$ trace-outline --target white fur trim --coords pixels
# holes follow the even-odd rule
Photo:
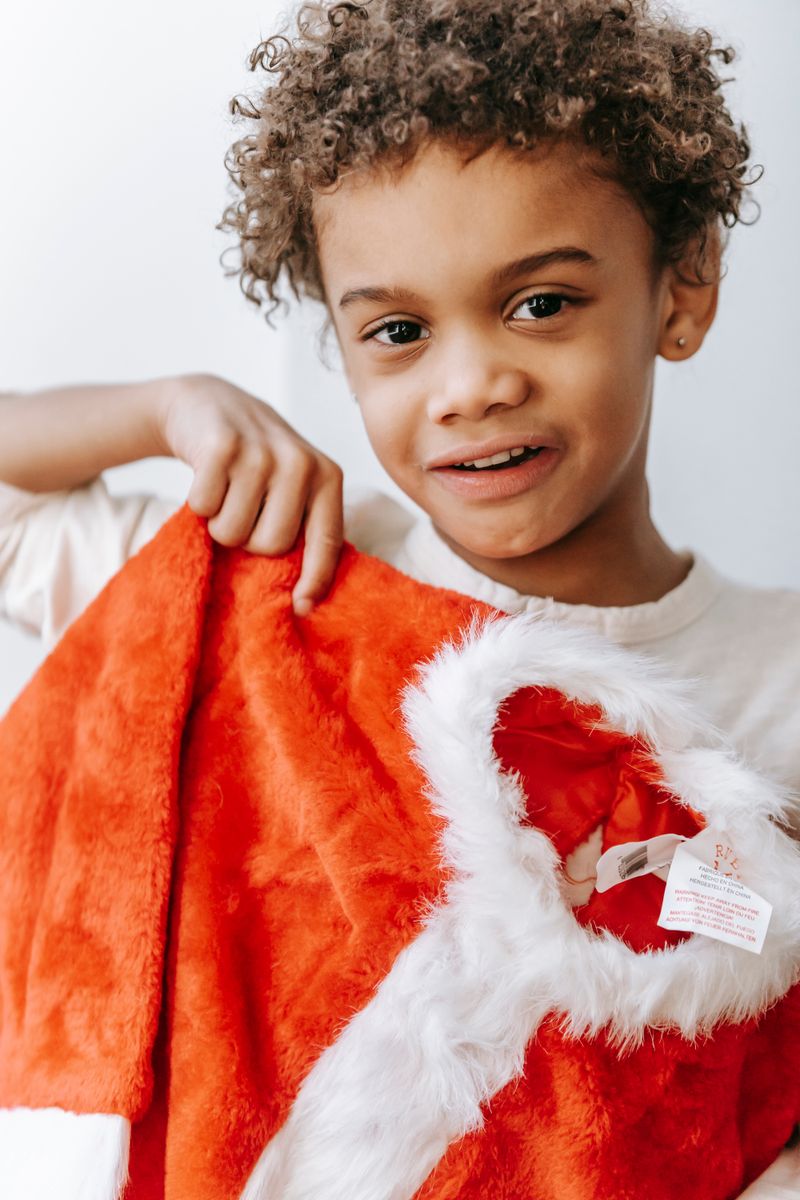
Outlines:
[[[130,1135],[130,1122],[122,1116],[107,1114],[77,1114],[57,1108],[34,1109],[20,1107],[0,1110],[0,1195],[3,1200],[118,1200],[127,1179]]]
[[[245,1200],[409,1200],[452,1142],[483,1124],[481,1106],[522,1071],[526,1046],[545,1014],[561,1013],[566,1032],[578,1036],[605,1029],[621,1046],[640,1043],[647,1027],[678,1029],[689,1039],[720,1022],[754,1016],[787,991],[800,975],[800,851],[768,818],[783,814],[785,799],[722,749],[694,748],[701,725],[657,669],[595,636],[527,615],[474,624],[460,645],[447,645],[421,671],[421,681],[406,691],[403,710],[435,811],[444,819],[441,853],[451,874],[443,902],[432,909],[419,936],[400,954],[371,1001],[322,1054],[303,1083],[286,1123],[266,1147],[244,1191]],[[734,840],[749,884],[776,906],[761,956],[697,936],[667,950],[638,954],[610,933],[596,934],[576,923],[559,881],[555,848],[544,834],[522,823],[527,803],[517,778],[501,772],[492,741],[501,702],[517,690],[532,686],[551,687],[604,711],[603,725],[647,740],[677,798],[722,824]]]

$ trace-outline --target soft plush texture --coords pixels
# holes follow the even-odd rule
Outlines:
[[[462,596],[423,586],[347,547],[331,597],[307,619],[296,621],[289,602],[301,551],[273,561],[213,544],[202,522],[184,507],[75,622],[0,725],[0,1106],[0,1192],[11,1200],[51,1200],[52,1184],[37,1183],[36,1152],[58,1164],[66,1128],[76,1163],[59,1200],[116,1200],[130,1154],[129,1200],[271,1200],[628,1199],[728,1200],[775,1158],[800,1114],[800,876],[797,849],[781,831],[782,798],[723,750],[702,746],[707,736],[656,673],[595,638],[527,617],[504,619]],[[656,927],[663,882],[640,878],[572,908],[562,863],[602,825],[602,848],[671,830],[691,836],[706,822],[724,827],[737,847],[747,882],[776,906],[762,955]]]

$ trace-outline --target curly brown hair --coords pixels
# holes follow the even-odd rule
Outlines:
[[[348,0],[336,3],[303,3],[296,14],[296,35],[276,34],[261,42],[250,55],[250,69],[262,68],[275,78],[257,97],[233,97],[231,111],[254,128],[230,147],[225,165],[241,196],[227,208],[219,227],[238,236],[236,273],[245,296],[257,304],[267,303],[266,318],[282,303],[279,286],[284,273],[295,296],[325,301],[312,214],[313,190],[333,185],[343,170],[408,160],[426,138],[440,137],[475,148],[477,153],[499,142],[525,151],[544,139],[578,138],[601,154],[617,179],[632,193],[653,230],[658,263],[686,263],[700,279],[709,239],[740,220],[750,147],[744,126],[735,124],[725,104],[714,59],[729,65],[735,54],[704,29],[688,29],[644,0]]]

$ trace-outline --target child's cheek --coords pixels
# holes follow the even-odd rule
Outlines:
[[[402,399],[386,395],[372,396],[359,400],[361,414],[369,441],[382,466],[394,478],[413,461],[413,451],[415,424],[409,420],[402,408]]]

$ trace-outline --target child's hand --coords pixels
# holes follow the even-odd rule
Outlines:
[[[336,464],[305,441],[270,406],[225,380],[211,375],[191,375],[175,380],[158,411],[159,432],[169,453],[186,462],[195,471],[187,502],[195,513],[208,518],[210,536],[225,546],[239,546],[257,554],[278,555],[289,551],[304,525],[305,543],[301,575],[293,593],[293,606],[297,615],[306,615],[328,589],[336,567],[343,537],[342,472]]]

